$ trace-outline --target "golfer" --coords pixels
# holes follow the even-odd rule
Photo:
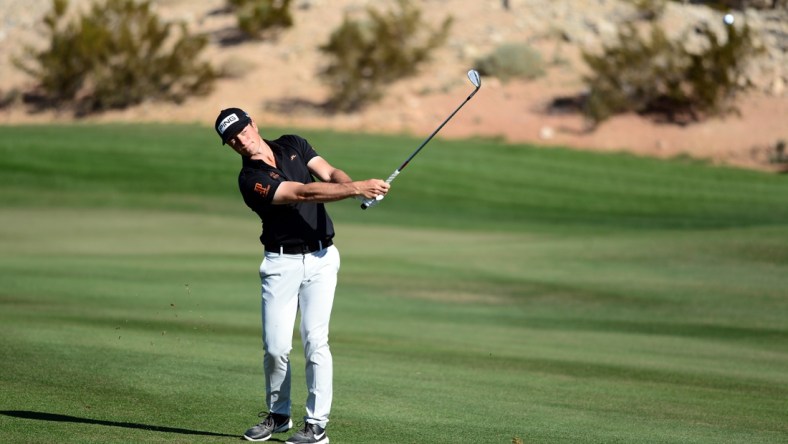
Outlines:
[[[289,356],[297,310],[301,311],[300,329],[306,364],[305,374],[308,393],[305,406],[304,427],[287,440],[288,444],[329,443],[326,431],[332,400],[332,358],[328,343],[329,324],[340,261],[338,250],[333,244],[334,228],[323,203],[354,197],[371,198],[388,193],[389,185],[382,180],[353,181],[345,172],[334,167],[316,153],[306,140],[296,135],[286,135],[274,140],[263,139],[255,122],[241,109],[229,108],[221,111],[216,120],[215,128],[222,141],[243,157],[238,186],[245,202],[261,218],[264,255],[260,268],[262,287],[262,316],[267,413],[260,414],[262,421],[242,435],[248,441],[266,441],[275,433],[285,432],[294,426],[291,417],[291,372]]]

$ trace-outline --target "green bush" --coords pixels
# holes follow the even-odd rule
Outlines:
[[[750,28],[746,25],[739,29],[733,26],[726,26],[727,38],[721,41],[715,32],[703,24],[693,31],[704,41],[704,50],[694,53],[686,49],[682,43],[684,37],[671,41],[660,26],[652,23],[650,39],[643,38],[637,31],[632,23],[620,29],[617,45],[608,47],[599,55],[584,52],[583,57],[592,72],[585,79],[589,90],[583,110],[593,123],[597,124],[615,114],[630,112],[660,115],[672,122],[685,122],[696,121],[706,116],[721,115],[737,111],[734,102],[736,95],[752,86],[744,72],[747,62],[759,52],[754,43]]]
[[[396,0],[397,9],[381,12],[371,8],[367,9],[368,21],[351,20],[347,15],[340,26],[332,33],[328,42],[320,48],[331,60],[321,74],[332,93],[327,104],[330,108],[345,112],[359,109],[382,96],[383,87],[392,82],[414,74],[419,65],[427,61],[432,51],[446,42],[453,18],[447,17],[438,28],[431,29],[421,18],[421,11],[408,0]]]
[[[130,106],[149,99],[181,102],[189,96],[209,93],[216,75],[210,65],[196,60],[207,43],[207,38],[189,35],[184,24],[175,25],[163,23],[150,11],[150,1],[110,0],[94,4],[88,13],[71,22],[65,22],[64,18],[68,4],[68,0],[53,0],[53,8],[44,18],[44,24],[49,35],[49,47],[38,52],[28,47],[28,59],[14,59],[15,64],[35,79],[42,106],[71,106],[80,114]],[[173,27],[179,31],[179,36],[173,36]]]
[[[293,20],[290,10],[291,0],[228,0],[229,5],[235,12],[238,22],[239,29],[248,37],[260,39],[270,35],[274,35],[279,31],[293,26]]]
[[[479,73],[486,76],[492,76],[504,81],[514,78],[533,79],[542,76],[545,72],[542,59],[540,53],[527,44],[519,43],[507,43],[498,47],[490,54],[476,61],[475,66]]]

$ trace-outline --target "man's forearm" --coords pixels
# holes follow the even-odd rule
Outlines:
[[[343,173],[338,175],[330,174],[331,180],[349,180],[344,182],[314,182],[306,184],[288,181],[281,183],[274,194],[273,204],[284,204],[306,202],[316,203],[323,202],[331,202],[353,197],[374,198],[380,195],[385,195],[388,191],[389,185],[381,179],[371,179],[360,181],[349,181],[350,177]]]
[[[308,201],[327,202],[339,200],[360,195],[361,193],[356,186],[352,184],[352,178],[342,170],[338,169],[334,169],[331,173],[329,181],[325,183],[317,182],[308,184],[303,187],[300,194],[304,199]]]
[[[298,202],[331,202],[362,195],[362,193],[355,185],[352,181],[338,183],[330,182],[315,182],[303,185],[294,190],[294,197],[293,201]]]
[[[352,178],[342,170],[338,169],[334,169],[331,174],[329,182],[334,183],[343,183],[352,182]]]

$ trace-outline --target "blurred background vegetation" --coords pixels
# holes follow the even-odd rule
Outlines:
[[[49,44],[41,50],[28,49],[25,56],[14,60],[34,81],[35,87],[24,94],[40,108],[54,107],[72,109],[77,115],[136,105],[146,100],[182,102],[189,96],[210,93],[216,80],[233,73],[213,66],[203,55],[208,37],[189,32],[183,23],[163,23],[151,8],[151,1],[115,0],[94,3],[91,9],[81,15],[67,14],[68,0],[52,0],[52,9],[43,19]],[[686,35],[671,39],[656,19],[664,12],[668,0],[632,0],[642,19],[619,28],[617,41],[604,46],[601,51],[583,51],[583,58],[588,68],[585,91],[577,99],[578,109],[595,125],[617,114],[629,112],[656,115],[665,121],[685,123],[736,111],[736,96],[750,87],[743,70],[761,51],[747,24],[726,26],[723,35],[703,23],[692,31],[704,41],[699,49],[685,47]],[[318,75],[331,92],[325,108],[341,112],[356,111],[381,99],[390,83],[414,75],[448,39],[454,18],[449,13],[434,27],[424,20],[419,3],[412,0],[394,0],[367,7],[365,15],[347,16],[320,48],[327,61]],[[282,32],[302,32],[293,16],[291,0],[227,0],[226,9],[236,16],[238,32],[246,39],[272,39]],[[476,58],[475,67],[484,75],[507,81],[511,79],[534,79],[544,74],[548,63],[529,42],[503,42],[488,54]],[[716,8],[784,8],[786,1],[754,2],[732,1],[700,2]]]

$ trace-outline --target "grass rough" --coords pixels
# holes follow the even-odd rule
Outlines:
[[[784,414],[788,407],[788,327],[788,209],[784,177],[692,163],[532,147],[475,139],[450,142],[438,139],[395,184],[390,195],[376,208],[362,212],[355,201],[331,203],[343,263],[332,323],[331,342],[335,360],[335,400],[329,431],[333,442],[372,443],[382,435],[397,443],[510,442],[539,443],[633,443],[784,442],[788,437]],[[0,127],[0,365],[0,442],[234,442],[264,408],[257,266],[260,259],[257,216],[245,209],[236,189],[237,155],[218,145],[210,127],[162,125],[81,125]],[[357,178],[384,174],[420,141],[410,138],[264,128],[264,133],[297,132],[306,136],[324,157]],[[304,411],[303,357],[296,331],[292,360],[295,419]]]

